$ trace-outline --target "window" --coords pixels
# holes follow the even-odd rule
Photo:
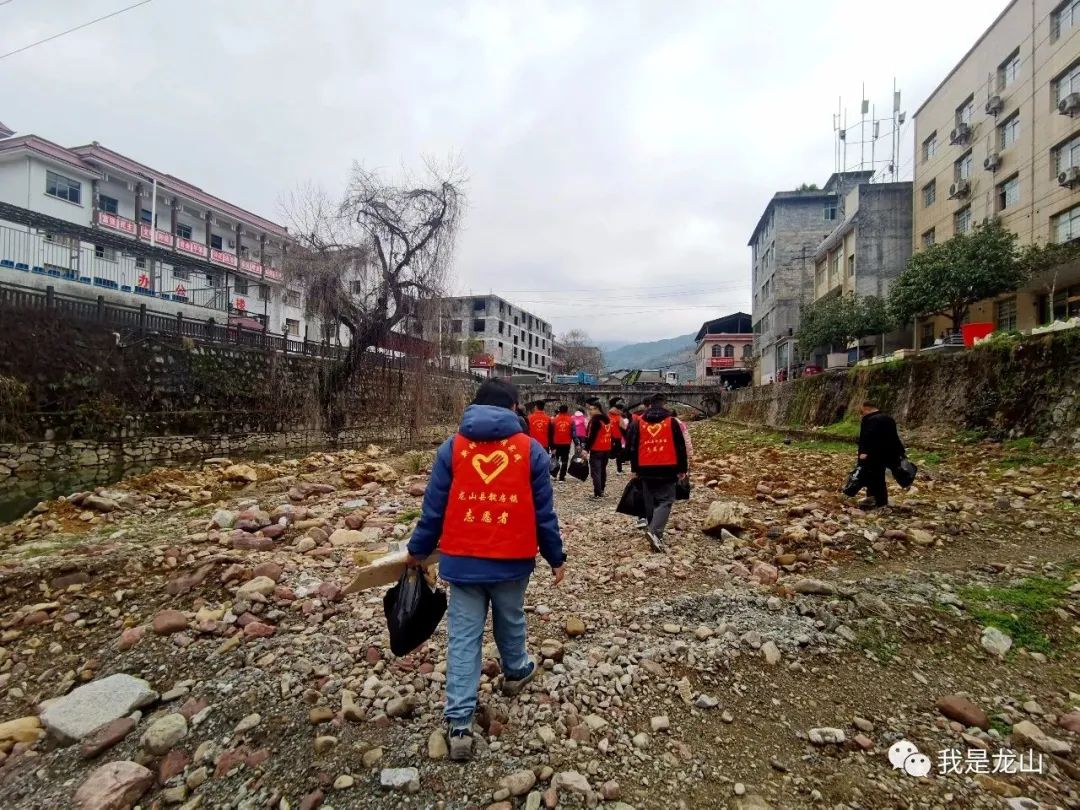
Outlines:
[[[140,214],[140,218],[143,223],[151,224],[153,220],[153,212],[149,209],[142,208]]]
[[[824,221],[833,221],[837,219],[837,203],[831,203],[824,206]]]
[[[301,294],[299,291],[291,289],[286,289],[285,294],[285,305],[299,308],[301,304]]]
[[[190,240],[192,237],[192,230],[191,226],[181,223],[177,223],[176,228],[176,236],[181,238]]]
[[[923,233],[921,239],[923,248],[928,247],[934,244],[936,240],[936,230],[932,228]]]
[[[518,348],[515,346],[513,349],[513,359],[517,360],[518,356]]]
[[[711,357],[719,357],[723,356],[723,348],[718,344],[713,344],[711,351]]]
[[[1071,67],[1054,82],[1055,90],[1054,102],[1055,106],[1059,102],[1066,96],[1074,92],[1080,92],[1080,61]]]
[[[920,346],[926,347],[934,345],[935,340],[934,335],[934,322],[932,321],[925,321],[920,324]]]
[[[485,331],[485,323],[484,319],[474,319],[472,323],[472,331],[481,333]]]
[[[1018,77],[1021,61],[1019,53],[1019,49],[1017,49],[998,67],[998,89],[1003,89],[1015,82]]]
[[[135,258],[135,267],[138,269],[146,269],[146,261],[145,257],[139,256]],[[175,276],[175,269],[174,274]]]
[[[271,287],[268,285],[260,284],[258,287],[258,294],[259,300],[267,302],[272,301]]]
[[[106,213],[114,214],[118,214],[118,200],[109,196],[99,194],[98,201],[98,209]]]
[[[114,249],[100,245],[94,245],[94,253],[96,258],[103,259],[107,261],[116,262],[116,251]]]
[[[1000,149],[1004,150],[1016,142],[1019,135],[1019,115],[1015,114],[999,126],[999,139]]]
[[[1071,167],[1080,166],[1080,135],[1077,135],[1054,149],[1054,172],[1059,173]]]
[[[481,298],[473,300],[472,308],[474,312],[484,312],[486,305],[485,300]]]
[[[1080,0],[1066,0],[1051,13],[1051,41],[1055,41],[1063,32],[1067,31],[1080,22]]]
[[[743,345],[742,352],[742,359],[749,359],[752,355],[752,345],[748,343]]]
[[[235,292],[239,295],[243,295],[245,296],[249,294],[249,283],[247,279],[241,278],[235,278],[234,285]]]
[[[972,163],[972,155],[970,150],[954,164],[954,176],[956,181],[965,180],[970,180]]]
[[[726,358],[734,358],[734,346],[731,344],[726,344],[723,349],[723,356]]]
[[[937,133],[935,131],[922,142],[922,159],[925,163],[935,156],[937,149]]]
[[[211,248],[221,250],[223,247],[222,237],[218,235],[211,235]]]
[[[1017,327],[1017,297],[1013,297],[996,303],[995,307],[996,311],[996,329],[1000,331],[1015,331]]]
[[[459,334],[462,332],[462,320],[452,320],[450,324],[452,333]]]
[[[1071,241],[1080,237],[1080,204],[1055,216],[1052,220],[1052,228],[1055,241],[1061,243]]]
[[[974,111],[974,95],[968,97],[956,110],[955,117],[955,122],[957,126],[964,124],[971,126],[972,118]]]
[[[354,280],[350,282],[350,290],[353,295],[364,295],[365,291],[365,282],[362,280]]]
[[[299,331],[300,324],[298,320],[292,319],[286,319],[285,322],[286,332],[291,336],[299,336],[300,332]]]
[[[923,203],[924,207],[930,207],[936,200],[936,180],[932,180],[922,188]]]
[[[1015,175],[999,185],[997,191],[997,205],[999,211],[1015,205],[1019,202],[1019,177]]]
[[[852,278],[855,274],[855,265],[856,261],[854,253],[848,256],[847,264],[848,268],[848,275]]]
[[[500,334],[504,334],[504,330],[505,326],[504,322],[500,320],[498,323],[498,333]]]
[[[51,171],[46,171],[46,194],[77,204],[81,204],[81,183],[77,181]]]
[[[186,268],[174,267],[172,273],[174,279],[187,281],[190,280],[190,272]]]
[[[971,213],[970,206],[966,206],[954,213],[954,233],[961,234],[968,232],[971,227]]]

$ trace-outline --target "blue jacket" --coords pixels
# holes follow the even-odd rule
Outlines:
[[[408,552],[418,558],[426,557],[435,549],[441,536],[443,519],[449,498],[452,478],[452,456],[453,436],[438,449],[424,498],[421,517],[408,545]],[[554,568],[564,562],[564,551],[557,517],[554,510],[549,455],[537,441],[531,440],[530,466],[539,550],[544,559]],[[536,559],[504,560],[442,554],[439,574],[448,582],[460,584],[490,583],[517,580],[531,576]],[[469,405],[464,412],[459,430],[462,435],[474,441],[500,440],[522,432],[520,420],[514,412],[504,408],[482,405]]]

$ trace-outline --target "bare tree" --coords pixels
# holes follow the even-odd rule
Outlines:
[[[327,409],[331,430],[339,429],[341,419],[333,403],[352,380],[371,349],[386,345],[389,334],[408,317],[420,317],[422,303],[442,295],[452,259],[455,237],[465,203],[462,175],[454,170],[442,172],[429,164],[422,182],[408,176],[400,186],[385,181],[376,173],[356,165],[344,197],[336,202],[326,191],[312,186],[302,187],[284,202],[285,213],[293,229],[293,240],[284,269],[287,281],[303,289],[307,313],[325,323],[342,325],[348,334],[348,346],[340,362],[326,375],[321,404]]]
[[[563,373],[574,373],[581,370],[596,374],[600,374],[602,363],[602,355],[599,349],[591,343],[590,336],[583,330],[575,329],[567,332],[556,340],[556,359]]]

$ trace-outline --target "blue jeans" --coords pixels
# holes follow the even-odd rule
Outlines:
[[[507,678],[523,677],[529,671],[530,661],[526,647],[527,626],[524,611],[524,599],[529,577],[517,580],[494,583],[464,585],[451,583],[449,591],[448,624],[449,645],[447,670],[445,715],[452,729],[471,726],[477,703],[477,695],[481,674],[483,640],[489,603],[491,607],[493,631],[504,674]]]

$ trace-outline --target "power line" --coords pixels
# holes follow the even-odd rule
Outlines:
[[[0,55],[1,60],[54,40],[71,33],[78,31],[105,20],[114,17],[143,5],[147,4],[153,0],[141,0],[139,2],[66,30]],[[5,0],[5,4],[13,1],[11,0]]]

